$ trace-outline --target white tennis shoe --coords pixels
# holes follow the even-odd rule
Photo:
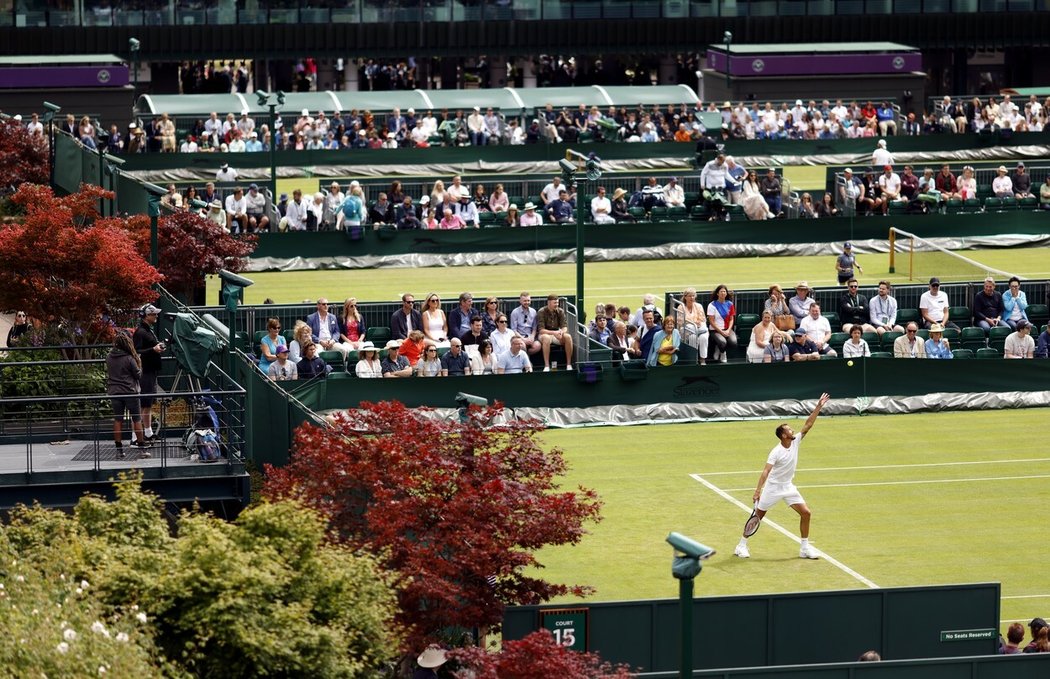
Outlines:
[[[745,559],[750,557],[750,553],[747,546],[742,544],[738,544],[734,551],[734,555],[741,558],[745,558]]]
[[[800,550],[799,557],[805,559],[820,559],[819,552],[810,545],[804,545]]]

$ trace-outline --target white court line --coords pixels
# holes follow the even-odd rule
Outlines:
[[[691,477],[726,500],[739,507],[748,515],[753,511],[753,507],[749,507],[697,474],[690,474]],[[868,587],[875,589],[880,587],[873,582],[821,550],[819,550],[825,560]],[[797,543],[801,543],[801,539],[768,518],[764,518],[762,522]]]
[[[1035,462],[1050,462],[1050,458],[1024,458],[1024,459],[991,460],[956,462],[924,463],[881,465],[813,468],[798,468],[797,473],[828,471],[841,471],[886,469],[920,467],[962,466],[971,465],[996,464],[1024,463]],[[755,469],[737,471],[705,472],[702,476],[745,474],[753,474]]]
[[[911,485],[959,483],[1040,479],[1050,478],[1050,474],[1044,475],[1013,476],[972,478],[946,479],[869,482],[834,484],[804,484],[803,489],[828,488],[842,488],[876,486]],[[727,492],[739,492],[752,489],[753,485],[748,487],[726,489]]]
[[[1003,596],[1000,598],[1004,600],[1011,599],[1039,599],[1050,598],[1050,594],[1036,594],[1034,595],[1023,595]]]

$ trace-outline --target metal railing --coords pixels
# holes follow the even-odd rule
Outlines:
[[[185,438],[191,430],[202,427],[209,408],[214,411],[220,426],[208,425],[218,437],[223,455],[220,464],[212,465],[217,471],[243,462],[245,435],[244,390],[213,364],[206,378],[192,380],[174,367],[174,359],[167,360],[160,378],[158,399],[152,408],[156,439],[146,459],[141,450],[130,446],[133,428],[127,413],[122,419],[122,449],[114,447],[112,396],[106,395],[106,370],[103,358],[33,360],[33,356],[49,349],[23,348],[15,361],[10,351],[0,365],[0,480],[6,475],[26,475],[127,469],[134,467],[160,467],[165,474],[178,475],[178,468],[196,464]]]
[[[472,3],[461,0],[349,0],[334,2],[260,0],[247,9],[247,3],[210,3],[180,0],[116,3],[100,0],[86,0],[81,7],[70,8],[69,2],[31,0],[14,4],[0,13],[0,26],[33,27],[70,27],[179,26],[268,24],[411,23],[486,21],[525,21],[625,19],[672,19],[714,17],[812,16],[890,14],[931,14],[1005,11],[1016,12],[1047,11],[1046,4],[1032,0],[659,0],[478,0]]]

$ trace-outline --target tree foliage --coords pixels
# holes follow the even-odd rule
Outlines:
[[[460,669],[454,675],[461,679],[534,679],[538,677],[556,677],[560,679],[627,679],[634,676],[627,665],[614,665],[604,661],[595,653],[580,653],[558,644],[548,630],[538,630],[521,639],[504,642],[499,652],[491,653],[478,647],[459,649],[452,652],[451,656]]]
[[[366,676],[397,651],[399,641],[392,623],[396,605],[395,592],[372,558],[326,542],[324,518],[292,502],[264,504],[245,510],[233,524],[200,513],[183,513],[172,536],[157,499],[141,491],[137,479],[119,482],[116,502],[86,496],[71,515],[35,508],[17,510],[9,527],[0,529],[0,592],[18,596],[20,616],[0,636],[0,676],[98,676],[97,666],[110,657],[110,676],[176,676],[251,677],[274,676],[333,677]],[[59,619],[76,629],[76,640],[91,638],[96,646],[77,645],[67,639],[68,649],[56,650],[65,633]],[[89,636],[97,620],[111,635]],[[32,595],[29,583],[41,591]]]
[[[46,184],[49,180],[49,156],[46,137],[32,138],[22,124],[12,120],[0,120],[0,196],[13,192],[21,183]]]
[[[411,648],[421,648],[450,628],[499,627],[504,604],[535,604],[566,593],[586,594],[589,588],[556,584],[531,575],[539,565],[534,553],[545,545],[575,544],[582,538],[586,522],[599,520],[600,501],[591,489],[560,490],[557,483],[567,466],[559,450],[544,451],[535,438],[541,427],[535,422],[511,421],[503,426],[475,426],[501,416],[502,405],[475,412],[469,424],[441,422],[394,402],[362,403],[359,410],[339,416],[332,428],[320,428],[305,424],[296,431],[291,462],[285,468],[268,468],[264,495],[272,499],[297,498],[328,517],[334,538],[354,548],[375,552],[386,567],[401,574],[400,619],[410,633]]]
[[[111,326],[105,319],[123,322],[128,311],[156,297],[150,287],[162,277],[138,252],[121,218],[99,219],[97,209],[98,198],[112,195],[97,187],[84,186],[79,193],[57,198],[49,187],[22,184],[11,199],[26,212],[23,221],[0,228],[0,295],[0,308],[18,308],[54,326],[62,326],[69,340],[77,344],[92,343],[109,340]]]

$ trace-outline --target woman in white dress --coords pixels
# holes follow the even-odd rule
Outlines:
[[[769,343],[773,334],[778,332],[772,318],[772,313],[768,310],[763,310],[761,321],[752,329],[750,342],[747,348],[746,353],[748,362],[753,363],[759,363],[763,362],[766,347]]]
[[[760,186],[757,179],[757,173],[753,170],[749,170],[742,188],[743,197],[741,202],[744,210],[750,220],[772,219],[774,216],[770,211],[766,202],[762,195]]]
[[[973,169],[970,165],[963,168],[963,176],[957,181],[957,188],[958,192],[963,199],[970,199],[977,198],[977,183],[973,175]]]
[[[708,352],[708,345],[710,337],[707,324],[707,319],[703,305],[696,300],[697,294],[695,288],[689,287],[683,293],[683,301],[676,311],[676,322],[681,334],[682,341],[696,349],[698,353],[698,361],[700,365],[705,365]]]
[[[366,341],[358,351],[359,359],[355,369],[357,377],[362,378],[382,378],[382,370],[381,363],[377,356],[377,350],[372,342]]]
[[[447,319],[445,312],[440,307],[440,297],[435,293],[431,293],[427,296],[424,308],[422,312],[423,330],[425,337],[425,341],[428,345],[445,347],[449,346]]]

